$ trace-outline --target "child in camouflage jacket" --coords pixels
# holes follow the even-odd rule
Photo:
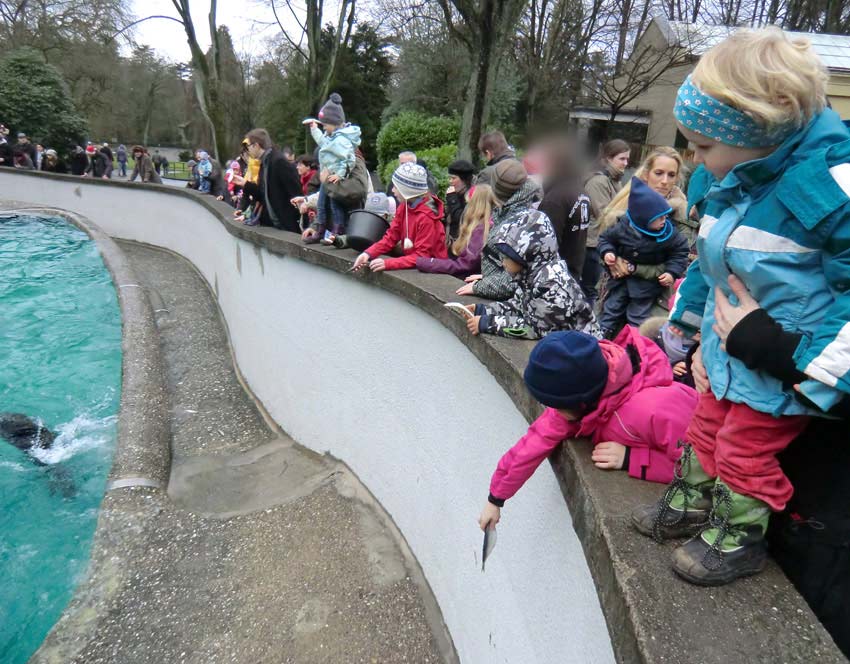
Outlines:
[[[495,246],[502,256],[503,265],[517,285],[515,293],[508,301],[469,305],[474,315],[468,320],[468,327],[474,335],[483,332],[512,338],[537,339],[557,330],[576,330],[601,338],[601,332],[595,317],[579,285],[570,274],[565,261],[559,256],[556,236],[551,222],[544,213],[531,209],[514,221],[503,225],[496,231]]]

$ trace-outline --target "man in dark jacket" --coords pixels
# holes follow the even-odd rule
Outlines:
[[[262,160],[257,183],[246,181],[243,176],[234,176],[232,182],[243,187],[244,194],[252,197],[261,204],[260,225],[271,226],[284,230],[300,233],[299,218],[299,211],[290,203],[291,199],[301,195],[300,179],[294,165],[286,159],[280,151],[273,147],[270,135],[265,129],[258,128],[250,131],[246,136],[249,156]]]
[[[71,154],[70,165],[71,174],[80,176],[84,175],[88,166],[88,159],[85,150],[77,144]]]
[[[558,240],[559,254],[566,262],[571,275],[580,283],[586,250],[586,239],[590,216],[590,199],[582,190],[579,180],[577,167],[574,157],[574,146],[565,139],[554,139],[548,142],[543,150],[542,170],[544,195],[538,209],[546,214],[552,223]]]
[[[515,153],[511,150],[503,133],[499,131],[494,131],[483,134],[480,138],[478,144],[479,151],[487,166],[476,176],[475,183],[492,184],[493,173],[497,164],[503,161],[511,159],[516,160]]]
[[[26,134],[21,131],[18,135],[18,141],[14,149],[18,149],[28,155],[34,166],[36,164],[37,158],[35,146],[29,140]]]
[[[90,155],[90,160],[83,177],[90,175],[95,178],[110,179],[113,169],[113,165],[103,148],[101,148]]]

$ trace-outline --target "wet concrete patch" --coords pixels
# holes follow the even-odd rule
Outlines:
[[[308,495],[321,486],[332,482],[341,471],[320,457],[314,458],[302,450],[294,448],[291,440],[280,439],[234,455],[208,455],[174,459],[168,493],[176,505],[208,517],[227,518],[285,504]]]

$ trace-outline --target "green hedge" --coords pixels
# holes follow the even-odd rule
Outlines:
[[[416,151],[418,160],[424,163],[437,180],[441,199],[448,185],[448,165],[457,158],[457,147],[455,143],[451,143],[434,148]],[[389,184],[392,174],[398,166],[398,159],[395,158],[380,169],[379,174],[383,182]]]
[[[457,117],[431,116],[415,112],[403,112],[389,120],[379,132],[376,145],[379,163],[379,172],[384,173],[393,161],[397,160],[398,154],[407,150],[415,152],[421,157],[428,150],[457,144],[460,131],[460,121]]]

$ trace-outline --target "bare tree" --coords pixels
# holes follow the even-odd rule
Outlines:
[[[354,19],[356,0],[340,0],[332,37],[328,52],[322,55],[322,35],[325,22],[325,0],[306,0],[306,8],[303,20],[293,0],[268,0],[270,7],[283,36],[290,46],[301,58],[306,65],[308,98],[306,106],[307,113],[314,111],[330,92],[330,85],[336,70],[340,50],[346,48],[350,42]],[[299,30],[297,35],[290,35],[279,18],[282,10],[287,12],[297,25]]]
[[[464,48],[472,66],[461,122],[459,153],[464,158],[477,158],[477,144],[489,116],[489,108],[496,75],[501,61],[513,42],[513,38],[520,18],[528,0],[437,0],[450,32]]]

